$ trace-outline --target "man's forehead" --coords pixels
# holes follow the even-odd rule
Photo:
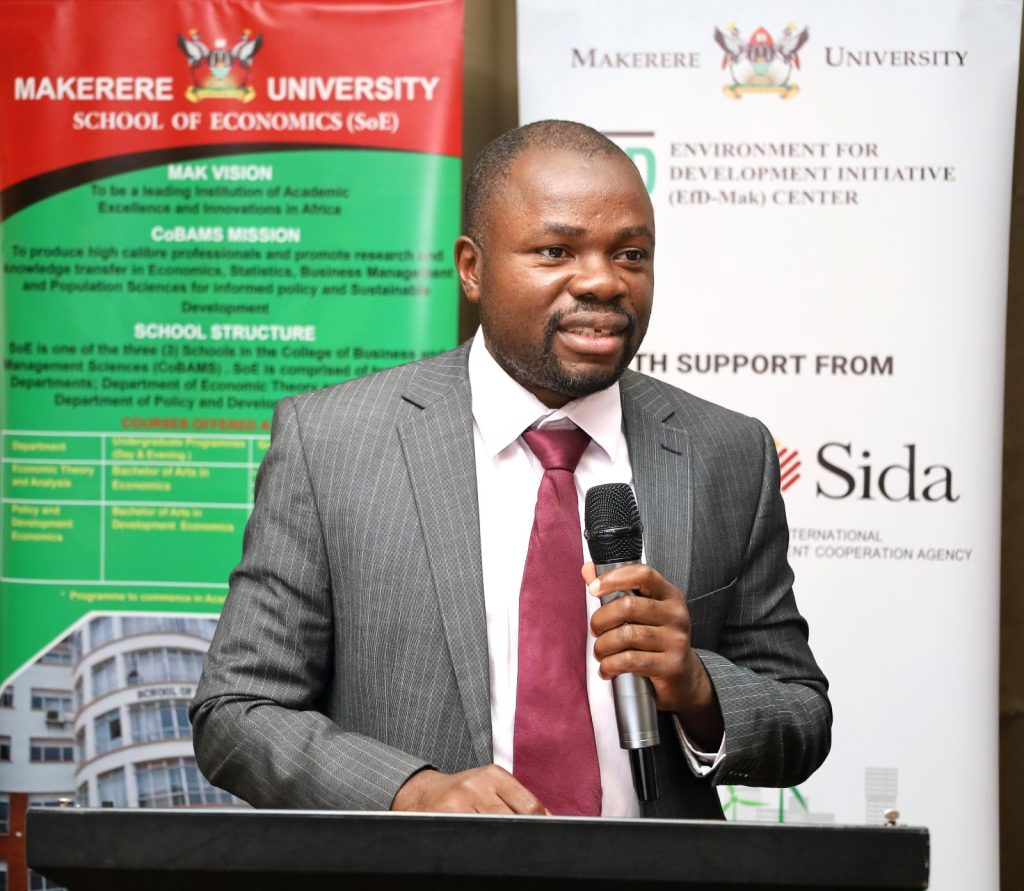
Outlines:
[[[628,165],[628,169],[635,169],[634,165],[625,155],[614,152],[598,152],[560,146],[532,145],[525,148],[514,158],[508,169],[506,180],[518,180],[524,177],[532,178],[548,170],[555,171],[613,169],[622,165]]]
[[[537,144],[523,147],[510,162],[498,179],[492,182],[486,202],[480,209],[479,223],[484,230],[490,231],[495,224],[513,224],[518,231],[532,223],[539,231],[550,222],[571,222],[536,216],[543,208],[552,209],[567,202],[571,206],[588,194],[601,201],[603,192],[609,198],[621,196],[624,185],[636,202],[635,209],[640,216],[633,222],[642,224],[653,240],[654,217],[648,193],[638,170],[626,155],[614,149],[607,151],[594,151],[583,148]],[[529,220],[523,218],[524,211],[530,215]]]
[[[533,204],[589,192],[596,193],[617,191],[620,195],[624,184],[640,200],[649,206],[649,197],[638,170],[629,158],[616,152],[591,152],[574,150],[569,148],[537,146],[526,149],[513,161],[504,179],[495,190],[494,196],[503,207],[491,209],[499,213],[508,206],[507,202]]]
[[[584,238],[590,234],[590,230],[585,226],[580,226],[558,222],[550,222],[543,220],[536,220],[534,227],[538,234],[545,234],[575,238]],[[645,223],[623,226],[616,230],[615,235],[617,239],[629,239],[633,238],[646,239],[653,243],[654,239],[654,231]]]

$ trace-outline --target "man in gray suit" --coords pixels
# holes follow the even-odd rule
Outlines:
[[[578,123],[541,122],[506,133],[483,151],[468,179],[464,235],[456,242],[456,264],[467,299],[480,304],[482,334],[451,353],[280,402],[275,413],[272,445],[260,470],[255,506],[222,618],[191,710],[197,759],[208,779],[261,807],[544,813],[545,805],[511,773],[510,713],[515,709],[515,587],[496,595],[508,576],[517,586],[525,555],[519,498],[532,507],[541,474],[518,436],[524,427],[551,423],[581,427],[592,439],[577,470],[576,483],[631,481],[644,519],[645,565],[620,568],[595,580],[592,566],[582,567],[590,597],[591,667],[587,682],[599,756],[605,815],[721,818],[715,784],[788,786],[801,782],[821,764],[829,748],[831,717],[826,682],[807,646],[807,627],[796,608],[787,558],[788,534],[773,442],[764,425],[626,369],[646,331],[653,295],[654,218],[650,200],[634,165],[611,141]],[[608,679],[626,671],[651,678],[663,741],[656,751],[662,798],[639,806],[610,747]],[[598,597],[618,589],[638,592],[601,607]],[[495,431],[510,418],[514,426],[502,441]]]

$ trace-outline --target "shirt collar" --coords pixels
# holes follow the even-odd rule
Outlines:
[[[587,433],[606,453],[612,461],[616,460],[621,439],[622,411],[618,381],[601,391],[571,401],[560,409],[550,409],[506,373],[497,363],[486,348],[482,330],[478,330],[470,349],[468,371],[472,397],[472,413],[488,455],[493,458],[516,441],[523,431],[532,426],[547,426],[565,418]]]

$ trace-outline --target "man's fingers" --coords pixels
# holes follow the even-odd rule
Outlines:
[[[671,626],[686,630],[689,628],[689,614],[684,601],[680,599],[659,601],[636,595],[626,595],[600,607],[592,616],[591,627],[596,637],[625,624],[631,624],[653,626]]]
[[[506,774],[507,780],[496,785],[495,792],[509,808],[512,813],[524,815],[545,815],[549,813],[540,801],[524,786],[510,774]]]
[[[545,810],[538,800],[509,772],[495,763],[481,768],[465,772],[466,780],[464,790],[473,798],[475,812],[482,813],[544,814]]]
[[[600,673],[603,678],[608,679],[627,673],[635,674],[655,680],[665,678],[677,673],[682,669],[682,659],[675,655],[663,652],[647,652],[630,650],[624,652],[620,652],[604,658],[600,662]]]
[[[470,784],[475,798],[479,805],[477,812],[488,813],[506,813],[544,815],[546,810],[539,800],[508,771],[498,765],[492,764],[467,773],[471,778]]]
[[[627,623],[612,628],[598,636],[594,644],[594,654],[599,660],[618,653],[633,650],[645,652],[664,652],[680,649],[685,646],[686,636],[681,629],[665,626]]]
[[[595,637],[594,654],[599,661],[601,677],[608,679],[627,673],[650,678],[653,687],[656,705],[660,710],[680,713],[694,706],[705,709],[714,692],[703,665],[690,648],[691,620],[684,593],[655,570],[645,564],[631,564],[610,571],[588,583],[589,594],[600,597],[622,591],[631,592],[599,607],[591,617],[591,628]],[[720,717],[717,724],[705,734],[708,739],[721,738]]]
[[[429,769],[413,775],[399,791],[392,806],[393,810],[429,812],[547,814],[546,808],[507,771],[493,764],[452,774],[447,774]]]
[[[594,562],[589,561],[584,563],[581,569],[581,573],[586,584],[588,585],[597,577]]]
[[[592,595],[600,597],[618,591],[637,591],[644,596],[656,600],[663,600],[679,597],[686,599],[683,593],[649,565],[640,563],[623,566],[609,571],[587,582],[589,591]],[[586,579],[586,563],[584,569],[584,578]]]
[[[483,802],[476,803],[473,813],[500,814],[508,815],[517,813],[502,798],[496,796]]]

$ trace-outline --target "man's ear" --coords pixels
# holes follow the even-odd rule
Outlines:
[[[473,239],[463,234],[455,241],[454,252],[455,266],[465,295],[470,302],[478,303],[480,298],[480,276],[483,259],[481,248]]]

